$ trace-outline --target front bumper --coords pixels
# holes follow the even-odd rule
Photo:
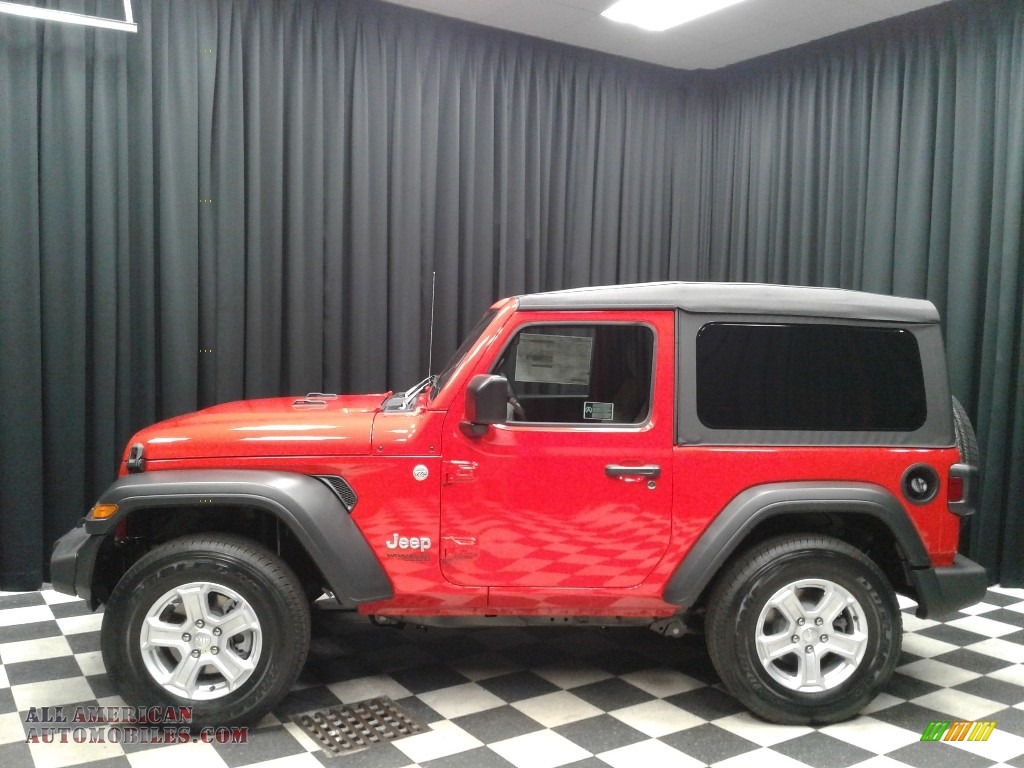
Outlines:
[[[81,597],[95,610],[97,603],[92,593],[92,579],[98,554],[105,535],[93,535],[87,532],[82,522],[79,526],[69,531],[56,542],[51,557],[50,569],[52,586],[56,591]]]
[[[957,553],[951,566],[912,570],[911,575],[917,598],[918,606],[916,614],[919,618],[938,618],[979,602],[984,598],[989,584],[988,575],[984,567]]]

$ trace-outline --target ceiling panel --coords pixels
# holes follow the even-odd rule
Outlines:
[[[472,22],[675,68],[690,69],[713,69],[798,45],[850,29],[938,4],[945,0],[746,0],[716,13],[663,32],[649,32],[605,19],[600,14],[613,0],[385,0],[393,3]]]

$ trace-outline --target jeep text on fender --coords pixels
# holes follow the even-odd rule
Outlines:
[[[841,290],[741,284],[652,283],[526,295],[499,301],[488,311],[442,372],[401,393],[349,396],[325,394],[230,403],[164,421],[131,438],[120,475],[80,524],[57,542],[51,563],[54,588],[106,605],[101,642],[107,670],[129,704],[192,706],[195,723],[252,722],[288,693],[309,649],[310,602],[323,595],[382,624],[498,624],[562,621],[645,625],[671,638],[703,627],[712,660],[729,690],[757,714],[779,723],[829,723],[853,716],[886,684],[899,658],[902,627],[896,592],[915,598],[920,616],[940,615],[980,600],[987,586],[986,571],[957,553],[959,529],[978,495],[977,448],[970,422],[950,394],[938,315],[931,303]]]

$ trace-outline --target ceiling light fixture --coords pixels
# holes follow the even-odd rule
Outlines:
[[[121,20],[33,6],[10,2],[0,2],[0,13],[6,13],[35,19],[53,21],[132,32],[138,32],[138,27],[133,18],[131,4],[131,0],[124,0],[125,21]]]
[[[740,0],[619,0],[600,15],[615,21],[634,25],[650,31],[662,31],[714,12],[742,1]]]

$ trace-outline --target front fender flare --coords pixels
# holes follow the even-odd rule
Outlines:
[[[215,504],[221,506],[242,506],[260,509],[279,519],[299,541],[323,575],[329,586],[341,603],[352,604],[392,599],[393,585],[362,533],[336,495],[320,480],[298,473],[261,470],[174,470],[132,474],[117,479],[102,495],[96,504],[117,504],[118,512],[106,520],[85,520],[85,532],[93,535],[108,534],[123,516],[139,510],[156,510],[163,507]]]
[[[815,512],[841,514],[865,514],[881,520],[893,534],[900,550],[911,569],[931,568],[931,562],[920,536],[898,499],[881,486],[866,483],[840,482],[789,482],[760,485],[750,488],[736,496],[711,523],[687,554],[667,583],[663,595],[664,601],[686,608],[693,606],[721,568],[755,527],[769,518],[783,515]]]

